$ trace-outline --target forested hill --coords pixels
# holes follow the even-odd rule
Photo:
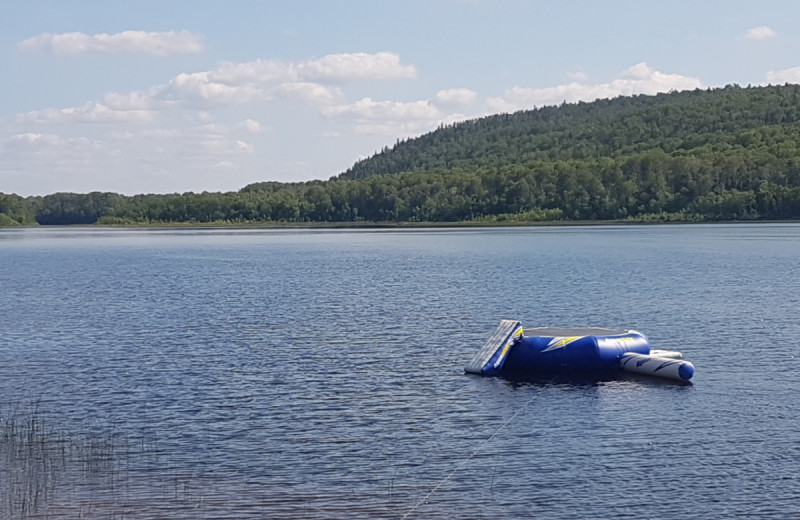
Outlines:
[[[800,219],[800,85],[741,88],[737,86],[568,104],[482,118],[449,125],[417,138],[398,142],[331,179],[298,183],[259,182],[235,192],[124,196],[112,193],[63,193],[27,198],[0,193],[0,225],[38,224],[285,223],[511,222],[596,220],[671,221]]]
[[[446,126],[415,139],[399,142],[393,147],[361,161],[339,176],[344,179],[361,179],[373,175],[415,171],[453,169],[465,171],[558,161],[593,161],[599,158],[624,159],[652,151],[669,155],[703,157],[711,154],[768,153],[783,157],[796,152],[800,128],[800,85],[752,88],[728,87],[723,89],[686,91],[652,96],[643,95],[552,106],[509,114],[496,115]]]

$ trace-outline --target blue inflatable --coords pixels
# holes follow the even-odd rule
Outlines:
[[[694,365],[682,359],[680,352],[661,350],[652,350],[646,335],[633,330],[624,331],[600,328],[535,328],[524,331],[519,321],[501,320],[500,324],[483,347],[465,368],[465,372],[489,376],[503,375],[513,377],[561,375],[605,375],[623,370],[681,381],[689,381],[694,373]]]

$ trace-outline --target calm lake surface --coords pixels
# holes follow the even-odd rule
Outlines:
[[[800,518],[800,224],[736,224],[388,231],[59,229],[0,229],[0,414],[6,426],[0,441],[0,518],[233,518],[522,518],[553,519],[614,518]],[[524,326],[592,326],[636,329],[648,335],[654,348],[680,349],[697,369],[692,385],[680,385],[633,377],[591,382],[516,382],[464,375],[463,368],[502,318],[520,319]]]

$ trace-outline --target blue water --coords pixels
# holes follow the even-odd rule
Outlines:
[[[53,437],[69,443],[68,453],[33,479],[48,491],[23,513],[19,505],[19,471],[0,468],[0,518],[164,518],[555,518],[800,518],[800,224],[688,225],[389,231],[56,229],[0,230],[0,414],[36,414]],[[697,369],[691,386],[630,377],[594,382],[515,382],[464,375],[462,369],[502,318],[521,320],[524,326],[592,326],[636,329],[648,335],[654,348],[680,349]]]

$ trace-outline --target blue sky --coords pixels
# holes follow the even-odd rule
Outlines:
[[[0,192],[26,196],[63,192],[171,193],[237,190],[252,182],[326,179],[345,170],[357,160],[405,138],[423,134],[444,123],[553,104],[634,94],[724,86],[800,83],[800,1],[527,1],[517,0],[225,1],[55,1],[5,2],[0,9],[0,64],[6,72],[0,82]]]

